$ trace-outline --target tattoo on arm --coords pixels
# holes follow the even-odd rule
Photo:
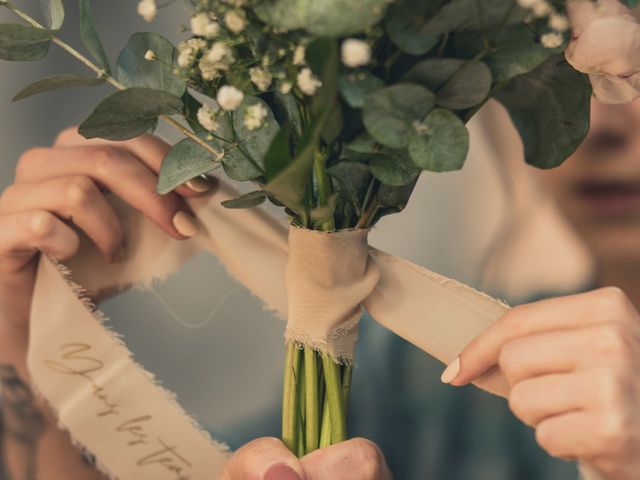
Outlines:
[[[35,397],[29,386],[21,379],[15,366],[6,364],[0,364],[0,403],[1,445],[5,445],[7,441],[12,441],[21,447],[24,466],[21,466],[21,471],[11,480],[36,480],[37,476],[36,463],[37,446],[39,438],[43,434],[45,426],[44,416],[37,406]],[[4,470],[5,459],[3,457],[0,472]]]

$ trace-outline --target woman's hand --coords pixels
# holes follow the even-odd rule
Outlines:
[[[495,365],[499,365],[510,386],[509,404],[516,417],[535,429],[538,444],[554,457],[586,460],[609,480],[637,480],[640,476],[640,319],[637,311],[619,288],[608,287],[587,293],[547,300],[514,308],[471,343],[443,374],[443,381],[459,386],[472,382]]]
[[[357,438],[315,451],[300,459],[296,458],[281,441],[275,438],[260,438],[247,444],[234,453],[227,462],[221,480],[392,480],[392,476],[385,462],[383,454],[375,444],[362,438]]]
[[[156,193],[155,188],[162,159],[170,147],[156,137],[145,135],[126,142],[112,142],[100,140],[87,141],[78,134],[74,127],[60,133],[52,148],[35,148],[28,151],[21,157],[17,166],[15,182],[6,189],[0,198],[0,328],[26,333],[38,254],[44,252],[60,260],[68,259],[77,253],[79,242],[77,229],[83,230],[109,261],[119,261],[123,240],[123,229],[115,213],[105,198],[104,192],[111,192],[142,212],[168,234],[177,239],[185,239],[197,232],[197,226],[183,197],[196,196],[210,189],[212,181],[200,177],[171,193],[162,196]]]

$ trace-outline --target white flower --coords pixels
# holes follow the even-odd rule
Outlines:
[[[197,117],[198,121],[203,128],[210,132],[217,130],[218,124],[216,121],[216,111],[207,105],[203,105],[197,112]]]
[[[371,61],[371,47],[367,42],[359,39],[349,38],[344,41],[341,46],[341,55],[342,61],[347,67],[354,68],[365,65]]]
[[[215,42],[209,50],[202,57],[198,65],[202,78],[207,81],[213,80],[219,76],[221,71],[226,71],[234,60],[233,53],[230,48],[221,42]]]
[[[154,20],[157,14],[157,8],[155,0],[141,0],[137,6],[137,12],[145,21],[150,22]]]
[[[541,0],[517,0],[518,5],[522,8],[525,9],[531,9]]]
[[[202,79],[206,81],[212,81],[220,76],[220,70],[217,63],[210,62],[205,55],[200,60],[198,64],[198,68],[200,72]]]
[[[305,59],[305,47],[302,45],[298,45],[295,49],[293,55],[293,64],[296,65],[301,65],[304,63]]]
[[[233,86],[228,85],[224,85],[219,89],[217,94],[216,99],[218,103],[223,110],[230,111],[234,111],[239,107],[242,102],[244,98],[244,94],[240,90]]]
[[[193,48],[187,42],[183,42],[178,45],[178,56],[177,61],[178,65],[182,68],[187,68],[191,66],[195,60],[195,52]]]
[[[279,86],[279,92],[285,95],[291,92],[293,86],[292,82],[282,82]]]
[[[550,48],[551,49],[559,47],[563,44],[564,39],[561,33],[554,32],[550,32],[542,35],[541,40],[542,45],[546,48]]]
[[[310,68],[304,68],[297,74],[297,84],[301,91],[306,95],[311,96],[315,94],[318,88],[322,87],[322,82],[313,74]]]
[[[238,34],[243,31],[246,27],[246,19],[243,12],[235,10],[229,10],[225,15],[225,23],[231,32]]]
[[[251,80],[256,86],[259,90],[263,92],[267,90],[270,86],[272,82],[272,74],[268,70],[258,67],[254,67],[249,70]]]
[[[549,16],[553,12],[551,5],[545,0],[539,0],[532,8],[535,17],[541,18]]]
[[[561,33],[565,32],[569,29],[570,25],[568,18],[564,15],[557,13],[552,13],[549,18],[549,27],[554,30]]]
[[[144,56],[145,60],[149,61],[153,61],[157,58],[155,53],[151,50],[147,50],[147,51]]]
[[[198,52],[203,49],[207,47],[207,42],[204,40],[200,38],[190,38],[186,43],[188,46],[194,50],[194,52]]]
[[[256,130],[264,125],[264,121],[268,115],[268,111],[265,106],[260,103],[256,103],[256,104],[249,106],[245,109],[243,123],[247,130],[252,131]]]
[[[626,103],[640,96],[640,24],[629,9],[617,0],[600,0],[594,1],[570,0],[567,5],[572,27],[572,39],[565,53],[568,62],[576,69],[589,75],[596,97],[606,103]]]
[[[212,20],[208,14],[203,12],[198,14],[191,18],[190,23],[190,27],[193,34],[198,36],[207,37],[214,37],[218,34],[220,26],[213,20]]]

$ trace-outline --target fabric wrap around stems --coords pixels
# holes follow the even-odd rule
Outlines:
[[[228,448],[210,438],[179,405],[172,394],[157,384],[152,375],[137,364],[123,342],[106,326],[104,317],[90,301],[102,292],[122,289],[134,284],[143,287],[174,272],[193,255],[206,250],[217,256],[230,274],[272,309],[289,318],[286,334],[287,340],[302,342],[345,361],[352,360],[357,333],[357,322],[363,307],[382,325],[447,364],[473,339],[506,311],[507,305],[466,286],[368,246],[366,230],[327,233],[285,228],[261,209],[228,210],[219,203],[238,194],[224,182],[216,192],[205,197],[187,200],[201,225],[201,233],[183,242],[171,238],[138,212],[112,196],[111,200],[125,228],[126,262],[107,263],[88,239],[83,236],[79,254],[63,266],[42,255],[40,260],[32,305],[28,364],[34,387],[56,411],[61,427],[68,430],[76,443],[95,455],[99,468],[112,478],[123,480],[217,480],[228,455]],[[505,397],[509,390],[500,372],[494,369],[475,383],[482,388]]]

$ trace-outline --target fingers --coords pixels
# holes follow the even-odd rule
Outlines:
[[[613,287],[609,287],[586,293],[547,300],[513,308],[493,325],[471,342],[459,356],[459,370],[450,383],[457,386],[464,385],[476,379],[498,363],[501,349],[506,343],[514,339],[548,331],[571,329],[606,322],[618,321],[623,322],[637,319],[637,313],[627,298],[621,290]]]
[[[160,172],[161,165],[164,158],[170,149],[169,145],[155,136],[146,134],[130,140],[118,142],[101,139],[93,139],[87,140],[79,134],[76,127],[71,127],[60,133],[56,139],[54,145],[58,147],[91,145],[95,146],[104,145],[125,149],[137,157],[149,168],[157,174]],[[217,185],[217,178],[203,175],[195,178],[178,187],[174,191],[178,194],[185,197],[194,197],[213,190]]]
[[[0,210],[4,213],[34,210],[47,210],[62,218],[71,220],[91,238],[105,258],[111,260],[123,241],[123,229],[115,213],[93,181],[86,176],[73,176],[53,178],[38,182],[20,183],[12,185],[7,188],[0,199]]]
[[[67,176],[87,176],[106,188],[143,213],[161,228],[175,238],[184,239],[197,233],[197,223],[189,213],[189,208],[181,197],[174,193],[159,195],[155,190],[157,177],[151,170],[128,151],[107,145],[77,146],[48,149],[39,148],[28,151],[21,158],[16,171],[17,183],[42,181],[46,179]]]
[[[523,422],[529,426],[534,427],[547,418],[585,409],[594,402],[593,384],[591,380],[591,372],[585,371],[579,373],[565,374],[553,374],[527,379],[515,385],[511,390],[509,397],[509,405],[514,414]]]
[[[315,451],[300,459],[306,475],[306,480],[392,480],[392,475],[379,448],[373,443],[365,439],[357,438]]]
[[[499,355],[499,366],[512,387],[525,379],[551,373],[561,373],[601,366],[625,365],[640,357],[638,349],[638,327],[631,323],[610,322],[571,330],[562,330],[541,333],[519,338],[506,343],[502,348]]]
[[[260,438],[245,445],[235,452],[226,463],[222,476],[222,480],[308,480],[305,476],[300,462],[282,442],[275,438]]]
[[[39,250],[57,259],[62,260],[70,258],[76,254],[79,247],[79,238],[76,232],[53,214],[43,210],[33,210],[0,214],[0,255],[3,259],[2,266],[11,270],[16,271],[21,269]]]

